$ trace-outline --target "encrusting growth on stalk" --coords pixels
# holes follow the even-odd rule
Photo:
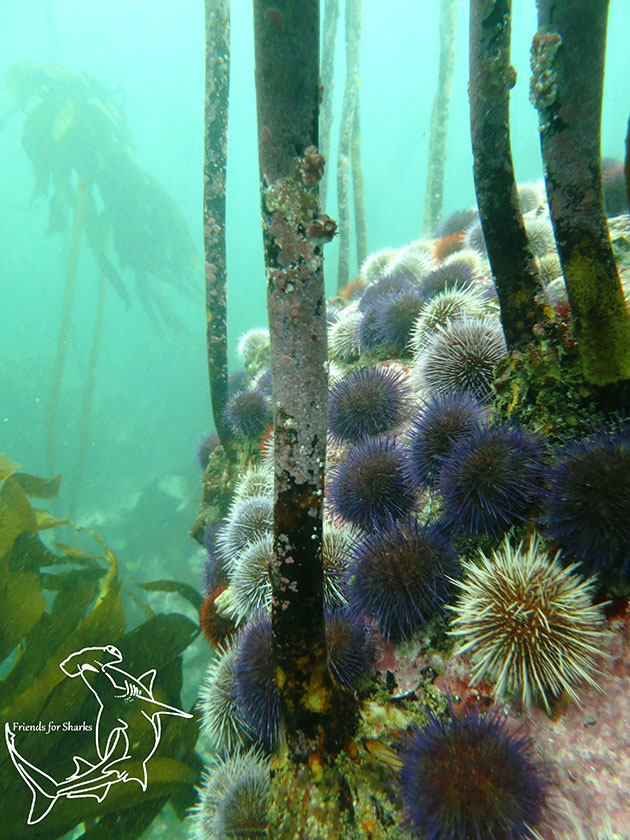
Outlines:
[[[299,763],[317,753],[336,754],[352,733],[358,711],[353,695],[334,682],[328,669],[323,604],[322,511],[326,436],[327,384],[327,340],[321,246],[335,235],[335,222],[319,213],[318,186],[325,162],[317,148],[319,97],[319,5],[315,0],[286,2],[271,15],[266,3],[255,0],[256,77],[263,226],[273,378],[274,436],[274,558],[271,564],[273,648],[277,681],[289,753]]]

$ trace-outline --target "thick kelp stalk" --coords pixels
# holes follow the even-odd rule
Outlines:
[[[455,45],[457,0],[441,0],[440,8],[439,27],[440,54],[437,84],[432,108],[430,128],[427,182],[426,186],[423,229],[430,233],[441,219],[443,200],[444,166],[446,158],[446,152],[449,108],[455,52]]]
[[[346,75],[339,136],[337,166],[337,195],[339,226],[339,249],[337,283],[337,291],[340,292],[349,281],[350,229],[350,210],[349,181],[351,146],[355,120],[355,110],[358,99],[360,45],[362,12],[362,0],[346,0],[345,15],[346,55]]]
[[[324,8],[322,32],[321,75],[322,94],[320,114],[319,149],[327,164],[326,165],[319,185],[320,197],[320,206],[325,210],[326,204],[329,169],[330,145],[330,139],[333,116],[332,105],[334,86],[334,64],[336,36],[338,26],[339,6],[339,0],[324,0]]]
[[[611,247],[603,199],[600,158],[601,113],[608,9],[608,0],[538,0],[538,30],[532,43],[532,62],[531,98],[539,113],[539,124],[547,193],[558,250],[564,274],[583,376],[587,382],[596,386],[606,386],[630,380],[630,324]]]
[[[481,223],[499,301],[502,324],[508,346],[511,350],[532,338],[532,328],[538,319],[535,302],[538,276],[537,266],[529,245],[519,204],[511,154],[509,120],[509,91],[515,82],[515,72],[510,64],[511,0],[471,0],[470,9],[469,54],[470,76],[469,89],[474,181]]]
[[[275,668],[289,751],[298,762],[320,749],[333,754],[344,744],[357,715],[353,697],[333,682],[328,668],[323,606],[322,516],[327,422],[327,342],[322,246],[334,234],[334,222],[319,214],[318,187],[325,161],[317,150],[319,101],[319,0],[284,0],[272,8],[263,0],[255,0],[254,9],[257,100],[262,216],[272,361],[274,417],[274,561],[270,568]]]
[[[206,0],[205,9],[206,34],[205,121],[204,148],[204,202],[203,209],[204,231],[207,353],[212,409],[216,431],[228,458],[233,456],[232,436],[225,420],[225,410],[228,399],[226,227],[226,174],[230,60],[230,0]]]

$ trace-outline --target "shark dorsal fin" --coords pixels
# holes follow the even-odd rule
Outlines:
[[[92,769],[94,765],[85,759],[79,756],[75,755],[73,759],[75,766],[75,770],[74,777],[78,777],[84,772]]]
[[[156,675],[156,669],[151,669],[143,674],[137,678],[137,682],[141,683],[147,692],[152,698],[153,694],[153,686]]]

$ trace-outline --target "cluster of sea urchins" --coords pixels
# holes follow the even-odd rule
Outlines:
[[[596,656],[606,635],[602,607],[593,605],[595,581],[581,576],[593,570],[624,581],[630,572],[630,430],[624,419],[553,450],[540,435],[492,416],[493,368],[507,355],[485,250],[474,227],[449,230],[439,248],[421,240],[401,250],[383,251],[367,259],[349,304],[334,311],[329,321],[329,351],[335,374],[330,383],[328,408],[330,455],[326,465],[324,560],[329,665],[335,678],[354,691],[364,690],[373,671],[377,636],[393,643],[412,638],[437,615],[444,624],[450,614],[450,633],[472,662],[472,681],[489,680],[497,703],[511,696],[526,704],[536,702],[548,708],[562,692],[577,700],[580,684],[597,681]],[[276,746],[282,724],[273,667],[268,567],[273,553],[272,471],[267,463],[248,467],[240,479],[230,512],[211,541],[209,553],[223,583],[212,599],[214,625],[232,621],[205,678],[200,701],[203,731],[216,751],[228,757],[255,745],[254,763]],[[434,840],[464,840],[469,837],[519,840],[532,837],[543,812],[548,784],[546,770],[534,757],[531,742],[506,726],[498,706],[485,716],[469,712],[446,721],[431,715],[425,728],[409,735],[402,753],[401,790],[409,830]],[[262,363],[253,384],[232,398],[230,423],[244,434],[259,434],[269,406]],[[206,779],[201,802],[210,802],[211,823],[218,821],[217,793],[232,775],[222,767]],[[547,222],[532,218],[527,225],[541,259],[554,256]],[[255,334],[249,365],[265,356],[264,336]],[[533,524],[543,536],[530,537]]]

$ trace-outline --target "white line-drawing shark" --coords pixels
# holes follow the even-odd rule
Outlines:
[[[153,697],[153,685],[157,670],[151,669],[138,678],[115,666],[124,658],[118,648],[108,645],[104,647],[87,647],[68,656],[59,666],[71,678],[80,676],[99,703],[95,729],[95,742],[99,761],[94,764],[79,756],[74,756],[75,772],[59,782],[20,755],[15,746],[15,735],[9,723],[5,723],[5,737],[10,756],[16,768],[30,789],[33,797],[27,822],[34,825],[44,819],[60,797],[71,799],[91,796],[102,802],[113,784],[136,780],[145,791],[147,786],[147,763],[157,749],[161,735],[160,715],[167,714],[191,719],[192,715],[158,701]],[[131,715],[129,724],[123,719],[130,703],[138,707],[140,714]],[[111,729],[103,722],[104,712],[107,721],[116,720]]]

